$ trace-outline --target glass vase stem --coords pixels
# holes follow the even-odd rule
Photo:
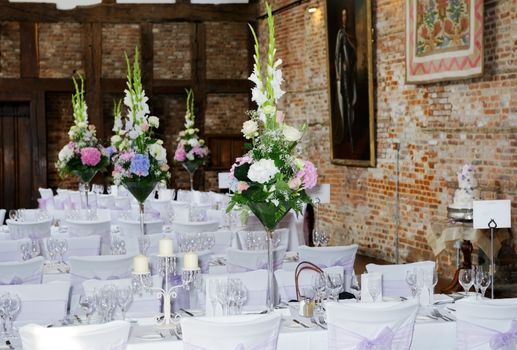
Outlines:
[[[190,186],[190,190],[193,191],[194,191],[193,177],[194,173],[189,171],[188,173],[189,173]]]
[[[140,238],[143,242],[143,238],[145,234],[144,217],[144,204],[143,202],[139,202],[139,210],[140,228]],[[141,246],[140,250],[141,249],[140,253],[143,254],[144,254],[143,248]]]
[[[267,296],[267,300],[266,304],[268,312],[274,312],[274,271],[273,248],[273,240],[274,230],[266,229],[267,250],[268,258],[267,269],[268,273]]]

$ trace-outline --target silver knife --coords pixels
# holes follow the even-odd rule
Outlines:
[[[310,328],[309,326],[301,322],[296,319],[293,319],[293,323],[294,322],[304,327],[305,328]]]

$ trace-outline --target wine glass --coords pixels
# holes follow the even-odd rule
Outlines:
[[[47,238],[46,243],[47,250],[50,260],[50,264],[52,267],[55,263],[56,257],[56,239],[52,238]]]
[[[480,267],[479,266],[477,272],[476,270],[475,281],[475,288],[480,291],[478,292],[480,293],[482,298],[484,298],[485,293],[487,289],[490,285],[492,281],[491,282],[491,277],[489,273],[486,271],[482,271],[484,270]]]
[[[61,264],[65,264],[64,260],[64,256],[68,249],[68,241],[65,239],[58,239],[57,242],[57,253],[59,254],[60,258],[60,262]]]
[[[208,285],[207,290],[209,299],[211,303],[212,309],[212,315],[215,315],[218,301],[218,284],[216,279],[208,279],[207,281]]]
[[[225,316],[229,315],[228,314],[229,294],[228,296],[228,281],[226,280],[217,280],[217,299],[222,308],[224,317]]]
[[[119,288],[116,295],[117,297],[117,303],[121,310],[122,314],[122,319],[125,320],[126,313],[129,306],[132,303],[133,299],[133,292],[131,288],[130,287],[127,287],[123,288]]]
[[[14,336],[13,327],[13,323],[16,318],[18,315],[21,309],[21,301],[20,297],[16,294],[9,294],[8,292],[8,305],[5,310],[5,312],[7,316],[7,321],[8,319],[6,334],[8,336]]]
[[[377,301],[377,297],[380,295],[382,286],[382,282],[381,278],[369,276],[368,281],[368,290],[373,302],[375,303]]]
[[[416,297],[419,291],[418,287],[417,278],[417,272],[414,270],[407,270],[405,280],[409,287],[413,298],[417,298]]]
[[[431,270],[427,269],[422,271],[423,277],[423,283],[426,288],[427,288],[429,295],[429,304],[431,304],[434,293],[434,287],[436,286],[438,279],[437,271],[435,269]]]
[[[468,296],[468,292],[473,285],[474,283],[474,270],[470,269],[460,269],[459,274],[459,281],[460,285],[464,288],[465,294],[465,296]]]
[[[313,276],[312,282],[312,286],[315,292],[315,296],[317,303],[317,307],[318,311],[323,311],[323,308],[321,304],[324,298],[325,298],[326,284],[326,278],[324,273],[318,273]]]
[[[330,274],[326,274],[326,283],[327,287],[330,291],[330,295],[332,300],[334,301],[338,301],[339,299],[339,293],[342,289],[343,283],[343,275],[340,273],[334,273]]]
[[[90,324],[91,316],[91,315],[95,309],[95,302],[94,297],[90,297],[85,295],[81,295],[79,299],[79,304],[85,314],[87,319],[87,323]]]
[[[31,258],[33,258],[40,255],[41,251],[40,244],[38,240],[32,240],[31,243]]]
[[[12,220],[17,221],[19,217],[18,216],[18,211],[14,209],[10,210],[9,211],[9,218]]]
[[[361,284],[360,286],[361,281],[361,277],[362,276],[351,273],[350,276],[350,291],[354,296],[356,300],[360,300],[361,296]]]

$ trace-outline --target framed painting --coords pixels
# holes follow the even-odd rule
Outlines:
[[[371,0],[325,0],[325,10],[327,30],[328,74],[328,94],[330,118],[331,161],[335,164],[370,167],[375,166],[375,132],[372,39],[372,19]]]
[[[478,77],[483,75],[483,0],[406,0],[406,83],[427,83]]]

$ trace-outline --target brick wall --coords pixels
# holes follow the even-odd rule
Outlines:
[[[39,45],[39,57],[40,77],[51,78],[67,78],[72,76],[75,71],[79,71],[83,69],[83,57],[84,47],[81,28],[83,27],[77,23],[41,23],[38,25]]]
[[[206,44],[207,66],[207,78],[212,79],[230,79],[247,78],[249,75],[247,50],[248,46],[248,26],[243,23],[209,22],[206,25]]]
[[[133,52],[137,46],[140,48],[140,26],[137,24],[104,24],[102,27],[102,78],[125,78],[127,73],[126,64],[124,58],[124,54],[126,51],[132,62]]]
[[[156,79],[191,79],[191,44],[191,35],[195,26],[189,23],[170,23],[168,24],[153,24],[154,50],[154,61],[153,72]]]
[[[276,16],[278,56],[283,59],[284,87],[287,92],[280,107],[286,111],[288,123],[299,124],[308,120],[309,132],[303,145],[307,155],[317,164],[321,183],[330,183],[332,187],[331,204],[322,205],[321,219],[323,228],[331,233],[333,244],[359,243],[361,253],[394,261],[394,215],[396,143],[400,141],[400,255],[402,261],[412,261],[424,258],[435,259],[426,238],[432,224],[446,219],[448,204],[456,187],[456,171],[466,162],[475,163],[482,199],[508,198],[513,201],[513,236],[517,238],[517,52],[515,48],[515,2],[511,0],[485,1],[485,74],[483,78],[425,85],[405,85],[404,80],[404,41],[405,35],[404,0],[383,0],[373,1],[375,35],[374,52],[377,166],[373,169],[331,165],[329,151],[329,115],[327,92],[326,32],[322,1],[311,0],[310,4],[319,7],[314,15],[307,12],[308,4],[289,9]],[[442,264],[449,263],[452,257],[450,249],[438,257]],[[273,1],[273,8],[277,8],[286,2]],[[263,20],[260,25],[262,38],[266,24]]]
[[[0,78],[15,78],[20,76],[20,61],[19,57],[20,53],[20,39],[19,24],[16,22],[4,22],[0,24]]]

